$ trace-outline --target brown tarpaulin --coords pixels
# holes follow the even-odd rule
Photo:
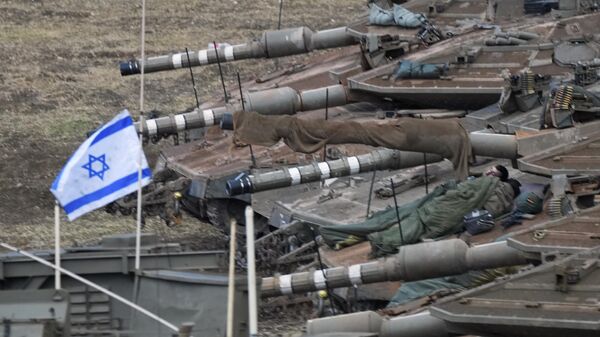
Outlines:
[[[471,147],[467,132],[459,123],[457,119],[427,120],[408,118],[397,119],[387,123],[325,120],[306,120],[291,116],[267,116],[252,112],[236,112],[234,116],[234,141],[236,145],[249,144],[268,146],[276,144],[281,138],[293,150],[297,152],[308,153],[316,152],[326,144],[362,144],[379,147],[408,151],[432,153],[438,154],[452,161],[458,178],[462,180],[468,176],[468,164],[471,158]]]

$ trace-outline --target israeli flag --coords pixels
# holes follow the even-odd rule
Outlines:
[[[63,168],[53,183],[50,189],[67,214],[70,221],[86,213],[101,207],[132,192],[136,191],[138,186],[138,165],[141,157],[142,177],[142,186],[149,184],[151,180],[151,173],[141,147],[137,133],[131,117],[125,109],[108,123],[99,129],[78,148]]]

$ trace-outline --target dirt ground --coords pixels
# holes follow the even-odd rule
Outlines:
[[[90,132],[126,107],[136,118],[139,113],[139,77],[120,77],[118,62],[140,55],[141,1],[98,0],[94,1],[66,0],[2,0],[0,7],[0,241],[29,249],[50,247],[53,238],[53,198],[48,189],[55,176],[70,155]],[[237,43],[260,37],[262,31],[277,28],[278,0],[202,0],[146,0],[146,52],[148,56],[183,50],[205,48],[211,41]],[[300,1],[285,1],[281,27],[308,26],[313,29],[334,28],[364,12],[366,0],[304,0]],[[156,109],[165,113],[175,113],[193,106],[195,102],[188,70],[146,75],[145,85],[145,111]],[[102,235],[133,231],[135,222],[132,217],[114,216],[98,210],[69,224],[63,215],[62,241],[66,245],[81,245],[97,241]],[[176,240],[184,239],[199,248],[216,248],[226,246],[226,237],[208,224],[188,216],[182,225],[167,229],[159,219],[148,219],[145,231],[154,232],[166,239]],[[234,83],[236,70],[240,72],[244,81],[276,69],[272,60],[247,60],[223,66],[228,85]],[[194,69],[201,101],[206,101],[221,94],[217,66]],[[301,57],[282,59],[281,65],[301,61]],[[286,328],[274,328],[272,335],[281,335]],[[146,152],[157,153],[157,146],[149,145]]]

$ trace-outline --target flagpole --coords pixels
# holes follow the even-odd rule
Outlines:
[[[55,200],[55,209],[54,207],[55,213],[55,263],[57,267],[55,270],[55,289],[61,289],[61,275],[60,270],[61,266],[60,241],[60,209],[58,201]]]
[[[141,34],[141,53],[140,86],[140,122],[142,133],[141,131],[139,136],[140,146],[140,152],[138,160],[138,176],[137,211],[136,238],[135,265],[136,271],[139,271],[140,267],[141,233],[142,207],[142,172],[143,150],[143,139],[144,117],[144,83],[145,51],[145,0],[142,0],[142,11]]]
[[[255,239],[254,226],[254,212],[251,206],[247,206],[245,209],[246,229],[247,268],[248,274],[248,294],[249,316],[249,336],[254,337],[258,336],[257,323],[257,294],[256,281],[255,258],[255,245],[254,237]]]
[[[141,133],[140,134],[140,155],[138,159],[138,178],[137,201],[137,218],[136,227],[135,266],[136,271],[140,271],[140,261],[141,239],[141,231],[142,209],[142,164],[143,148],[142,144]],[[143,126],[143,114],[140,120]]]
[[[234,337],[233,325],[234,321],[235,287],[235,260],[237,248],[236,247],[236,232],[237,222],[233,217],[230,221],[230,240],[229,263],[228,293],[227,300],[227,314],[226,337]]]

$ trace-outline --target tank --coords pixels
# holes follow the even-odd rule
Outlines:
[[[531,261],[536,260],[535,267],[526,268],[515,274],[503,277],[492,282],[445,298],[434,297],[427,301],[417,301],[398,307],[377,311],[366,311],[310,320],[307,324],[307,336],[324,336],[328,333],[365,334],[376,336],[453,336],[458,335],[501,336],[527,336],[538,335],[561,336],[594,336],[600,331],[596,314],[592,314],[588,305],[582,298],[591,299],[598,297],[598,293],[585,285],[594,283],[599,274],[597,266],[585,262],[598,256],[598,248],[589,237],[578,236],[583,240],[574,245],[574,237],[588,230],[598,219],[599,212],[597,207],[582,212],[578,215],[544,223],[529,229],[513,233],[506,241],[492,244],[515,250],[506,255],[496,252],[478,261],[490,263],[502,261],[509,263],[510,257],[519,255]],[[416,272],[430,268],[436,275],[438,264],[416,265],[410,269]],[[339,281],[339,270],[329,270],[325,275],[330,275],[332,285]],[[426,250],[419,255],[427,259],[434,255],[435,249]],[[291,278],[300,281],[305,275],[295,274]],[[442,242],[419,244],[423,247],[440,244]],[[378,269],[392,269],[392,263]],[[406,260],[396,266],[409,266]],[[313,279],[319,284],[316,271]],[[484,251],[487,245],[477,246]],[[451,262],[454,266],[460,258]],[[308,281],[298,287],[306,287]],[[515,259],[512,263],[523,263]],[[360,271],[367,271],[362,265]],[[576,291],[579,297],[572,297]],[[446,248],[446,252],[454,250]],[[390,275],[398,271],[398,267]]]
[[[580,211],[579,215],[566,217],[556,221],[545,221],[531,228],[521,229],[508,235],[505,240],[469,246],[466,242],[460,239],[451,239],[404,246],[400,248],[398,253],[372,262],[328,269],[263,278],[262,283],[262,296],[267,297],[309,292],[318,290],[357,286],[365,284],[389,281],[410,281],[462,274],[470,270],[479,270],[526,264],[533,261],[537,264],[554,262],[561,255],[569,255],[585,252],[595,247],[593,236],[599,230],[593,228],[598,218],[600,208],[596,207]],[[571,243],[576,236],[580,238],[576,246]]]

